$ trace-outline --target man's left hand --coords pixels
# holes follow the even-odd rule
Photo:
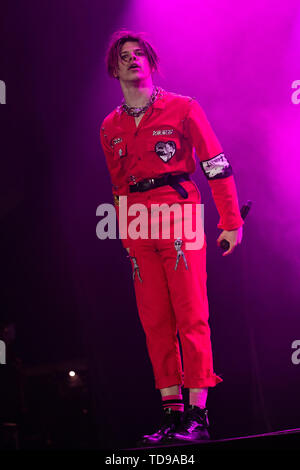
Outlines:
[[[226,256],[232,253],[234,249],[237,245],[241,243],[243,234],[243,227],[241,226],[240,228],[233,230],[228,231],[224,230],[221,233],[217,240],[218,247],[223,239],[224,239],[228,241],[230,245],[229,249],[222,254],[222,256]]]

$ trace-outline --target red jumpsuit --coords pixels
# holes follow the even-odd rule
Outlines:
[[[168,185],[141,192],[129,193],[129,186],[148,178],[157,178],[167,173],[178,174],[194,172],[196,163],[195,150],[208,181],[220,217],[218,228],[229,230],[237,229],[244,224],[240,214],[236,188],[230,165],[201,107],[195,99],[169,92],[160,88],[156,101],[148,108],[137,127],[134,117],[128,115],[120,105],[106,117],[101,125],[100,138],[112,182],[115,205],[118,218],[119,196],[126,195],[128,207],[134,203],[143,203],[148,209],[154,203],[200,204],[201,200],[199,190],[193,181],[185,181],[179,184],[189,193],[185,200],[175,189]],[[140,271],[135,271],[134,284],[139,317],[145,333],[148,351],[152,365],[157,389],[179,384],[189,388],[212,387],[223,380],[214,373],[209,326],[208,322],[209,314],[206,286],[206,238],[201,249],[185,250],[186,238],[182,235],[182,244],[185,260],[180,259],[176,268],[177,252],[174,246],[174,235],[169,239],[122,239],[124,247],[130,247],[130,255],[135,258]],[[183,365],[181,359],[177,331],[181,342]]]

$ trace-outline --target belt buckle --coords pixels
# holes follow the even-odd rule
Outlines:
[[[152,178],[150,179],[146,179],[148,180],[143,181],[141,188],[142,188],[141,191],[146,191],[150,189],[151,189],[151,188],[154,184],[154,179]]]

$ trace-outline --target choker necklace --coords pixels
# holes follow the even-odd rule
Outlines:
[[[131,116],[137,117],[141,115],[143,113],[153,104],[161,90],[160,88],[156,86],[157,87],[153,86],[153,91],[148,102],[147,103],[144,107],[131,107],[125,103],[125,99],[123,99],[121,106],[126,113]]]

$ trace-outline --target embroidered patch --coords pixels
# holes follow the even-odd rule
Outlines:
[[[118,156],[118,158],[121,158],[127,156],[127,147],[126,143],[124,143],[122,138],[117,138],[113,140],[112,139],[112,144],[111,146],[114,152],[114,155]]]
[[[112,140],[112,144],[115,145],[119,143],[120,142],[122,142],[122,138],[116,138]]]
[[[232,173],[232,168],[229,162],[223,153],[222,153],[208,160],[200,162],[203,171],[207,179],[215,179],[229,177]]]
[[[154,130],[152,135],[170,135],[174,133],[174,129],[168,129],[164,130]]]
[[[155,151],[157,155],[161,158],[164,163],[167,163],[174,155],[176,151],[176,144],[174,141],[170,141],[164,142],[161,141],[156,143],[155,147]]]

